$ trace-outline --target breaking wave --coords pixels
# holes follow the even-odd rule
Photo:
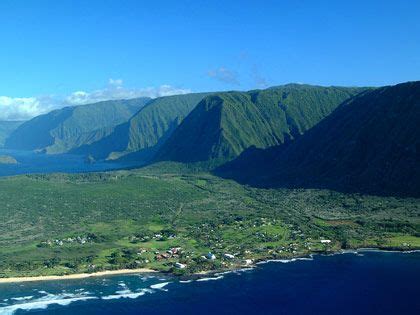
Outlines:
[[[15,313],[16,311],[21,310],[27,311],[32,310],[36,310],[45,309],[51,305],[57,305],[66,306],[74,302],[98,299],[97,297],[91,296],[87,296],[83,294],[58,294],[56,295],[52,294],[48,294],[45,296],[40,298],[34,299],[29,299],[29,296],[24,299],[20,299],[19,301],[25,300],[30,302],[23,303],[10,305],[0,308],[0,315],[10,315]],[[20,298],[11,298],[15,300]]]

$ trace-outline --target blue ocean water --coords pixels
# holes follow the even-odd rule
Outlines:
[[[420,253],[397,253],[373,251],[361,251],[357,253],[348,253],[329,256],[315,256],[311,259],[271,262],[259,265],[254,269],[214,275],[200,280],[181,281],[177,278],[160,275],[131,275],[75,280],[13,284],[0,284],[0,314],[76,314],[80,315],[134,314],[420,314]]]
[[[0,155],[8,155],[14,157],[18,162],[18,164],[0,164],[0,176],[9,176],[22,174],[41,173],[48,173],[59,172],[70,173],[91,172],[118,169],[132,167],[137,164],[134,162],[126,162],[122,163],[102,161],[97,162],[92,164],[86,163],[84,156],[68,154],[52,155],[37,153],[30,151],[24,151],[0,149]]]

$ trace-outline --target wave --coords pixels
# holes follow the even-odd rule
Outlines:
[[[365,252],[373,252],[390,253],[396,253],[405,254],[416,253],[420,252],[420,250],[391,250],[376,248],[359,248],[358,251]]]
[[[406,250],[408,251],[404,251],[401,253],[405,254],[420,253],[420,250]]]
[[[20,301],[29,300],[33,298],[33,296],[26,296],[22,297],[15,297],[11,298],[11,300]]]
[[[219,280],[224,278],[225,277],[221,275],[217,277],[202,278],[195,281],[198,281],[196,282],[212,281]]]
[[[40,290],[36,290],[40,295],[39,297],[29,296],[25,296],[9,298],[6,302],[9,301],[9,304],[4,303],[0,304],[0,315],[9,315],[14,314],[18,311],[27,311],[48,309],[47,308],[51,305],[67,306],[72,303],[80,301],[95,300],[131,299],[136,299],[148,293],[155,293],[152,289],[166,291],[168,291],[163,288],[171,282],[158,283],[150,286],[150,288],[142,288],[135,291],[130,290],[130,289],[125,282],[121,281],[117,283],[118,289],[114,293],[107,295],[97,295],[80,288],[71,293],[63,292],[55,294]],[[12,301],[17,304],[10,304]]]
[[[156,284],[150,286],[150,288],[155,289],[164,290],[163,288],[169,284],[170,283],[172,282],[165,282]]]
[[[227,271],[222,272],[214,273],[215,276],[218,276],[230,274],[239,274],[243,272],[246,272],[254,270],[255,267],[247,267],[245,268],[235,269]]]
[[[98,299],[97,297],[91,296],[87,296],[83,294],[77,294],[79,295],[71,294],[61,294],[55,295],[51,294],[47,294],[46,296],[36,299],[30,302],[10,305],[0,308],[0,315],[10,315],[15,313],[16,311],[21,310],[27,311],[34,310],[46,309],[49,305],[55,305],[66,306],[74,302]]]
[[[310,257],[303,257],[287,259],[272,259],[259,262],[256,264],[263,264],[275,262],[276,263],[287,263],[299,261],[313,261],[314,259],[312,255],[308,256]]]
[[[155,276],[149,275],[139,275],[140,280],[145,281],[156,278]]]
[[[102,300],[106,300],[119,299],[124,298],[135,299],[146,294],[146,291],[143,290],[139,292],[134,292],[130,291],[123,293],[122,293],[111,295],[101,297]]]
[[[115,292],[115,294],[108,295],[106,296],[102,296],[101,299],[104,300],[120,299],[124,298],[135,299],[146,294],[147,293],[153,293],[153,291],[149,289],[146,288],[142,289],[136,291],[138,292],[134,292],[128,288],[128,287],[123,281],[119,281],[118,285],[123,290],[119,290]]]

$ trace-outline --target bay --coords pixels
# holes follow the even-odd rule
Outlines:
[[[0,176],[10,176],[23,174],[44,173],[54,173],[58,172],[65,173],[71,173],[94,172],[128,168],[140,165],[133,162],[100,161],[92,163],[87,163],[85,157],[78,155],[69,154],[51,155],[40,153],[36,153],[32,151],[24,151],[0,149],[0,156],[2,155],[11,156],[17,160],[18,164],[0,164]]]

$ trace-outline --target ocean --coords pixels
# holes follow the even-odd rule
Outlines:
[[[14,157],[18,162],[18,164],[0,164],[0,176],[10,176],[23,174],[40,173],[52,173],[56,172],[71,173],[92,172],[112,170],[132,167],[137,166],[136,162],[114,162],[100,161],[90,164],[86,162],[84,157],[79,155],[66,154],[52,155],[32,152],[34,151],[24,151],[0,149],[0,155],[6,155]]]
[[[357,251],[327,256],[317,255],[309,258],[262,263],[251,269],[246,269],[233,272],[217,274],[196,280],[184,280],[166,275],[151,275],[139,274],[77,280],[38,282],[15,284],[0,284],[0,314],[76,314],[80,315],[135,314],[420,314],[420,252],[406,253],[371,251]]]

